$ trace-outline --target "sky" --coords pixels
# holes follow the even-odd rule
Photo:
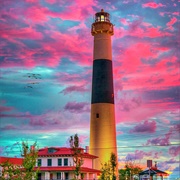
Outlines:
[[[111,14],[111,21],[114,25],[114,36],[112,36],[113,68],[115,99],[115,106],[117,137],[117,143],[119,167],[123,167],[124,161],[132,161],[145,167],[147,159],[157,161],[158,168],[171,173],[170,178],[180,178],[180,91],[180,80],[179,44],[180,38],[179,33],[180,0],[98,0],[0,0],[0,129],[0,156],[20,156],[20,145],[23,140],[31,144],[36,141],[40,148],[47,146],[67,146],[69,137],[75,133],[79,135],[82,148],[89,145],[92,74],[93,48],[93,37],[91,33],[91,25],[94,21],[94,14],[102,9]]]

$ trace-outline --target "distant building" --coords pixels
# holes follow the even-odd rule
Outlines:
[[[74,177],[74,173],[75,165],[73,161],[73,152],[71,148],[61,147],[47,147],[45,148],[39,149],[38,153],[37,166],[38,167],[39,165],[39,169],[38,180],[64,180],[73,179]],[[92,155],[88,153],[88,150],[84,151],[85,150],[81,148],[83,161],[83,164],[80,171],[83,176],[83,179],[88,179],[96,180],[98,175],[100,171],[96,169],[94,169],[93,164],[93,160],[99,157]]]
[[[162,180],[168,176],[169,176],[169,174],[158,169],[157,166],[156,162],[155,161],[155,166],[150,167],[150,168],[143,171],[139,173],[139,178],[140,176],[139,180],[150,180],[148,179],[153,180],[158,180],[158,179]]]

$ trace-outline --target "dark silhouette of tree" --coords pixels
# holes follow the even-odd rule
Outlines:
[[[111,153],[110,161],[112,172],[112,180],[116,180],[116,175],[115,175],[117,164],[117,158],[115,154],[113,153]]]
[[[80,174],[82,179],[83,178],[83,174],[81,172],[81,167],[83,164],[83,156],[82,158],[83,149],[79,147],[79,139],[78,134],[73,135],[75,136],[70,136],[69,141],[70,147],[72,148],[73,154],[73,159],[75,166],[74,175],[74,179],[78,179],[78,178]]]

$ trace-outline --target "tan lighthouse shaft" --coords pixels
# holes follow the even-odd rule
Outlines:
[[[94,168],[101,169],[102,165],[110,160],[111,153],[114,153],[117,157],[116,134],[115,116],[114,107],[114,96],[113,81],[112,60],[112,56],[111,37],[113,34],[113,26],[109,20],[109,14],[101,10],[101,12],[96,13],[95,21],[92,25],[92,30],[91,32],[94,37],[93,67],[92,89],[91,110],[90,135],[90,153],[99,157],[98,159],[94,161]]]

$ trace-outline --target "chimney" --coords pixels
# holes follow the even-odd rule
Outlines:
[[[31,145],[30,150],[33,151],[35,150],[35,146]]]
[[[152,167],[152,160],[147,160],[147,167],[150,168]]]
[[[88,153],[89,153],[89,146],[85,146],[85,152]]]

